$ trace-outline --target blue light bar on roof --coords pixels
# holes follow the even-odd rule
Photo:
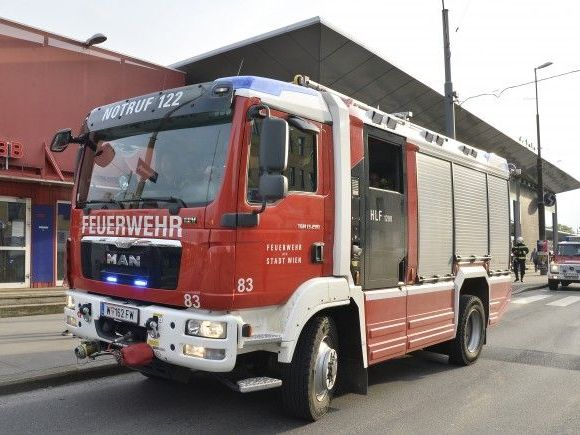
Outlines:
[[[138,286],[143,287],[147,286],[148,282],[147,280],[143,279],[135,279],[134,281],[134,285]]]
[[[309,95],[318,96],[319,92],[313,89],[277,80],[267,78],[252,76],[235,76],[218,79],[214,82],[217,84],[224,82],[228,82],[233,84],[234,89],[249,89],[268,94],[278,96],[280,96],[282,92],[292,92],[305,94]]]

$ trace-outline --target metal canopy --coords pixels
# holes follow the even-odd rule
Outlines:
[[[413,111],[412,122],[438,132],[444,132],[444,115],[443,96],[333,28],[318,17],[310,19],[231,45],[183,61],[171,66],[186,72],[188,85],[239,74],[263,76],[290,82],[296,74],[304,74],[322,84],[389,113],[408,111]],[[468,111],[456,105],[456,134],[458,140],[501,156],[522,169],[523,176],[536,183],[536,154]],[[546,190],[559,193],[580,188],[580,182],[554,165],[544,160],[544,182]]]

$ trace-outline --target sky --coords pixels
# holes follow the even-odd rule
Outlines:
[[[192,0],[84,0],[0,0],[0,16],[81,41],[99,31],[109,38],[101,47],[164,65],[169,65],[196,55],[315,16],[321,17],[342,33],[346,34],[406,72],[439,92],[443,92],[444,77],[441,14],[441,0],[373,1],[316,0],[306,3],[278,0],[214,0],[210,1]],[[446,0],[445,5],[449,10],[453,85],[460,102],[471,96],[495,92],[512,85],[533,81],[535,67],[551,60],[554,65],[538,71],[538,79],[580,69],[580,25],[580,2],[573,0]],[[539,104],[542,152],[544,157],[580,180],[580,151],[577,127],[580,123],[580,72],[539,82]],[[464,107],[513,138],[522,138],[536,144],[535,96],[533,84],[506,91],[500,97],[484,96],[467,100]],[[580,225],[580,190],[558,195],[559,222],[577,229]]]

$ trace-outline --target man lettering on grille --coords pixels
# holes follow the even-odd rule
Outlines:
[[[523,283],[523,279],[525,272],[525,268],[526,258],[529,251],[528,247],[526,246],[522,237],[518,237],[515,244],[512,248],[512,252],[514,261],[515,282],[519,281]]]

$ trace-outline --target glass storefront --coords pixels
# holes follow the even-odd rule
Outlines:
[[[27,286],[29,282],[28,257],[28,249],[30,237],[29,216],[27,216],[29,207],[27,200],[14,198],[0,197],[0,286],[6,287],[11,285],[18,286]]]
[[[70,215],[71,207],[70,203],[61,202],[57,202],[56,229],[56,285],[62,285],[65,276],[66,256],[66,241],[69,235],[70,225]]]

